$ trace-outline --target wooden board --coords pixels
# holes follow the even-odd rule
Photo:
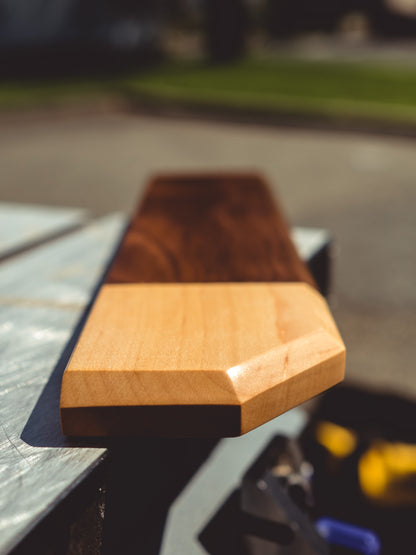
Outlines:
[[[136,284],[106,285],[102,289],[64,376],[61,401],[61,414],[66,433],[70,435],[82,435],[86,427],[89,435],[147,435],[193,437],[241,435],[339,382],[343,375],[345,352],[342,342],[322,297],[308,285],[280,283],[229,284]]]
[[[147,193],[132,220],[108,276],[109,283],[165,282],[217,282],[300,281],[315,285],[313,278],[294,247],[287,224],[263,179],[256,175],[246,174],[184,174],[186,175],[163,176],[153,179],[148,186]]]
[[[315,283],[295,251],[283,218],[277,209],[264,182],[253,175],[195,175],[158,178],[152,182],[141,208],[132,221],[64,376],[61,400],[61,417],[64,434],[93,436],[144,435],[168,437],[220,437],[243,434],[342,380],[345,360],[345,349],[325,302],[309,284],[277,284],[288,281]],[[158,281],[160,285],[139,284]]]

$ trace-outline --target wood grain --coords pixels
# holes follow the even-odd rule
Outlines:
[[[286,222],[263,179],[253,174],[187,174],[172,176],[161,176],[152,180],[145,196],[128,229],[108,276],[108,283],[163,282],[181,282],[300,281],[315,285],[307,266],[301,261],[291,240]]]
[[[120,422],[113,407],[124,407],[125,416],[129,415],[130,425],[124,425],[118,433],[140,429],[141,433],[176,435],[179,428],[181,436],[213,436],[236,435],[246,432],[342,380],[344,360],[344,347],[325,303],[320,295],[308,285],[299,283],[216,284],[139,284],[105,285],[102,289],[64,376],[61,408],[67,431],[75,433],[82,422],[73,423],[74,408],[100,407],[100,418],[95,419],[94,435],[107,435],[109,424],[115,433]]]
[[[64,434],[71,435],[146,435],[177,437],[229,436],[241,434],[265,422],[340,381],[344,370],[345,349],[325,302],[314,288],[314,281],[292,244],[284,219],[276,206],[264,181],[255,175],[202,174],[158,177],[151,182],[142,204],[129,226],[63,378],[61,401],[61,417]]]

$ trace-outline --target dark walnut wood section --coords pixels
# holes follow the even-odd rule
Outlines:
[[[151,181],[140,207],[132,219],[103,284],[63,377],[61,399],[62,428],[65,435],[85,436],[220,437],[243,434],[330,387],[342,379],[345,365],[345,349],[325,301],[317,291],[311,274],[299,257],[291,241],[286,223],[264,180],[253,174],[197,174],[158,177]]]
[[[256,175],[237,174],[157,176],[150,184],[143,200],[128,229],[108,276],[108,283],[161,282],[216,282],[301,281],[314,285],[314,281],[307,267],[300,259],[290,238],[288,228],[283,216],[263,179]]]

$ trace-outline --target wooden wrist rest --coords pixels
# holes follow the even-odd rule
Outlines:
[[[230,284],[137,284],[105,285],[100,293],[64,376],[61,403],[62,419],[66,433],[79,436],[87,427],[89,435],[144,434],[194,436],[229,436],[243,434],[342,380],[344,361],[344,346],[324,300],[314,289],[303,283],[282,283]]]
[[[141,208],[132,221],[109,272],[108,280],[101,288],[63,378],[61,400],[61,420],[65,435],[92,436],[224,437],[243,434],[343,380],[345,349],[325,301],[313,286],[313,280],[293,248],[285,226],[263,181],[254,176],[211,176],[160,178],[152,183]]]

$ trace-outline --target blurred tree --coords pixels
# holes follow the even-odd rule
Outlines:
[[[416,18],[395,11],[394,5],[386,0],[266,0],[266,27],[269,34],[272,38],[286,38],[299,33],[314,31],[332,32],[336,30],[342,17],[349,13],[360,12],[366,16],[373,31],[377,34],[384,37],[395,36],[416,36]]]
[[[246,6],[244,0],[205,0],[203,4],[204,16],[203,20],[205,39],[205,44],[209,60],[215,63],[222,63],[236,60],[243,56],[245,52],[245,43],[248,21]]]
[[[117,16],[126,17],[139,17],[144,15],[153,14],[158,10],[159,6],[159,2],[152,2],[152,0],[107,0],[108,5],[111,7],[111,11]]]
[[[344,12],[348,12],[353,6],[354,0],[320,0],[313,2],[309,0],[267,0],[266,7],[266,27],[270,36],[274,38],[286,38],[297,33],[314,30],[329,31],[334,30],[340,17]]]
[[[164,2],[164,13],[166,18],[170,21],[175,22],[173,23],[181,22],[187,18],[190,7],[185,0],[169,0]]]

